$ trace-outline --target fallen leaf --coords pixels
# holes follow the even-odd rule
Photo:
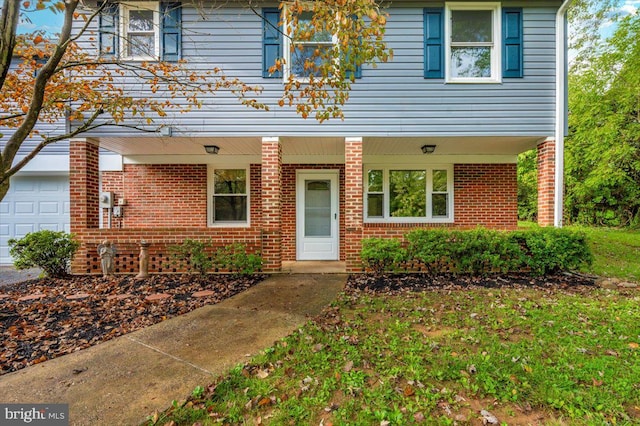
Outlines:
[[[409,385],[407,385],[404,389],[403,394],[405,397],[409,397],[415,395],[415,391],[413,387]]]
[[[638,349],[640,346],[638,343],[632,342],[628,344],[629,348],[634,349]]]
[[[492,414],[486,410],[481,410],[482,421],[484,425],[489,424],[498,424],[499,422],[497,418]]]

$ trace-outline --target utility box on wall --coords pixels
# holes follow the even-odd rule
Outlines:
[[[113,194],[112,192],[102,192],[100,196],[100,208],[112,208],[113,206],[114,199]]]

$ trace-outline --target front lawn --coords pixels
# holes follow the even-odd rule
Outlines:
[[[585,227],[572,226],[571,229],[578,229],[586,233],[589,243],[591,249],[594,254],[594,263],[588,268],[585,271],[598,275],[610,277],[616,277],[640,282],[640,230]]]
[[[597,288],[588,281],[565,275],[538,279],[501,277],[463,280],[439,277],[436,282],[420,274],[378,280],[364,276],[351,276],[345,293],[324,314],[214,383],[196,388],[187,402],[175,402],[169,410],[151,417],[151,424],[191,424],[360,425],[439,424],[573,424],[640,424],[640,292],[634,288],[614,291]]]

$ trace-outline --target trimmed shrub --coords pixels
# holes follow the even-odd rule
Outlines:
[[[215,257],[216,265],[221,268],[226,269],[239,275],[250,275],[262,269],[262,258],[259,254],[249,253],[248,254],[246,245],[239,243],[236,243],[222,247],[218,250]]]
[[[41,230],[36,232],[29,233],[24,237],[18,240],[12,238],[8,241],[11,256],[14,258],[14,266],[18,269],[23,269],[35,267],[41,268],[47,276],[58,278],[64,278],[69,276],[69,270],[72,259],[79,247],[79,244],[72,235],[62,231]]]
[[[430,272],[444,272],[449,271],[476,274],[484,274],[492,272],[507,272],[518,268],[520,261],[520,253],[519,246],[508,238],[507,234],[503,232],[481,228],[467,231],[440,229],[420,229],[412,231],[407,235],[410,255],[416,260],[424,264]]]
[[[399,240],[374,238],[363,240],[362,261],[375,272],[380,273],[390,270],[397,270],[403,261],[415,261],[424,265],[429,273],[452,272],[456,273],[483,274],[498,272],[530,272],[537,275],[542,275],[568,270],[575,270],[584,264],[590,264],[593,259],[585,234],[579,231],[553,228],[535,228],[523,231],[507,232],[479,228],[472,230],[416,229],[405,235],[409,244],[407,252],[398,252],[401,246]]]
[[[200,241],[191,239],[185,239],[182,244],[169,246],[168,248],[171,258],[172,264],[177,265],[181,265],[187,272],[196,273],[203,275],[213,267],[213,263],[206,251],[211,247],[210,243]]]
[[[400,240],[391,238],[368,238],[362,240],[361,258],[364,265],[377,274],[381,274],[387,271],[396,271],[402,262],[406,261],[406,250],[402,248]]]
[[[429,273],[444,272],[453,269],[453,261],[455,257],[455,237],[450,230],[439,228],[433,229],[419,229],[409,232],[406,236],[409,244],[408,249],[408,257],[423,264]]]
[[[565,270],[577,270],[582,264],[590,265],[593,260],[593,255],[587,243],[587,235],[580,231],[561,228],[544,227],[546,228],[535,228],[524,231],[517,231],[510,234],[511,239],[521,247],[522,267],[529,269],[533,274],[542,275]]]

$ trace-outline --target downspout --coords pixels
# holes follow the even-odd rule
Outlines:
[[[566,12],[572,1],[573,0],[564,0],[557,12],[556,17],[556,106],[555,143],[554,204],[554,227],[562,227],[563,217],[564,173],[564,139],[566,123],[567,105],[565,94],[566,94],[567,58],[566,35]]]

